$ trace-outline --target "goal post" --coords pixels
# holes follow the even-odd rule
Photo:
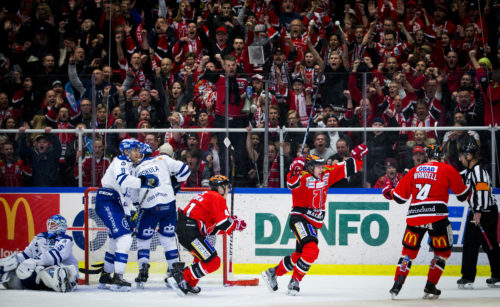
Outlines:
[[[97,187],[90,187],[85,190],[84,197],[84,234],[85,240],[84,245],[85,249],[84,254],[84,267],[87,273],[83,273],[85,284],[94,284],[98,282],[99,274],[88,274],[88,272],[98,270],[95,265],[103,262],[105,253],[108,246],[108,233],[107,229],[102,221],[97,215],[95,211],[95,200],[97,192]],[[233,273],[232,266],[229,262],[228,257],[228,240],[227,235],[218,236],[217,243],[215,247],[222,259],[222,268],[212,274],[211,278],[217,283],[221,283],[225,286],[249,286],[258,285],[259,279],[237,279]],[[156,231],[151,243],[150,260],[150,275],[157,274],[166,275],[167,266],[163,249],[159,241],[158,233]],[[196,188],[182,188],[180,192],[176,194],[176,204],[177,208],[182,208],[186,207],[193,197],[210,189],[198,187]],[[137,260],[137,246],[135,237],[130,251],[127,265],[126,274],[133,274],[135,277],[139,271]],[[179,246],[179,255],[181,260],[187,264],[192,262],[193,256],[181,246]]]

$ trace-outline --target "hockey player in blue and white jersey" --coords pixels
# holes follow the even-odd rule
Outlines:
[[[147,190],[140,188],[138,199],[141,200],[137,221],[136,232],[138,252],[139,276],[135,279],[138,288],[143,288],[144,284],[147,280],[148,276],[150,250],[150,243],[156,229],[158,226],[159,239],[161,244],[164,249],[169,271],[171,270],[175,263],[179,262],[179,258],[175,234],[175,230],[177,221],[176,208],[176,202],[174,190],[172,186],[171,176],[173,176],[178,183],[185,181],[189,176],[191,172],[188,166],[180,161],[174,160],[166,155],[162,155],[154,157],[148,157],[152,152],[151,147],[147,144],[142,143],[141,146],[141,152],[147,156],[142,161],[135,166],[135,172],[137,176],[156,175],[159,179],[159,184],[156,188]]]
[[[51,290],[59,292],[68,292],[73,290],[77,283],[78,275],[78,262],[72,253],[73,241],[72,237],[65,234],[67,227],[66,219],[60,215],[54,215],[47,220],[47,231],[37,234],[23,252],[14,254],[0,260],[0,282],[8,289],[22,289],[45,290]]]
[[[120,144],[120,148],[122,155],[115,157],[105,173],[101,181],[102,187],[98,189],[96,199],[96,213],[102,220],[107,228],[110,239],[107,251],[105,255],[103,271],[99,280],[100,283],[99,288],[106,288],[109,284],[112,291],[130,291],[131,284],[125,280],[123,278],[128,259],[128,253],[132,244],[132,231],[129,223],[132,204],[131,194],[134,190],[142,188],[150,189],[155,188],[158,184],[158,176],[151,174],[146,174],[142,176],[133,176],[133,163],[138,163],[142,159],[143,155],[139,153],[140,142],[135,139],[125,139]],[[113,278],[110,274],[114,272]]]

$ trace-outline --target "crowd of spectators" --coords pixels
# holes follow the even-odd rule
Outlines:
[[[286,169],[298,154],[316,153],[332,163],[344,161],[352,148],[364,141],[363,133],[334,131],[311,133],[302,150],[303,132],[286,132],[282,144],[276,131],[268,134],[269,146],[264,148],[264,134],[251,131],[268,123],[270,127],[313,127],[394,127],[479,126],[500,124],[500,4],[489,0],[345,0],[199,0],[195,1],[143,0],[21,0],[1,2],[0,11],[0,129],[17,129],[18,133],[0,134],[0,186],[76,186],[79,173],[77,162],[82,157],[84,186],[97,185],[111,159],[119,153],[118,144],[123,138],[134,137],[151,145],[157,155],[162,144],[169,144],[175,158],[187,162],[193,172],[185,186],[205,186],[211,175],[226,172],[224,133],[192,132],[170,132],[169,128],[225,128],[227,119],[230,128],[247,128],[247,133],[231,133],[229,137],[234,149],[229,158],[234,162],[234,185],[241,187],[280,186],[280,167]],[[456,148],[468,137],[474,137],[481,146],[483,161],[489,164],[491,143],[488,131],[451,131],[445,134],[417,130],[410,132],[370,131],[367,136],[368,155],[366,172],[339,182],[334,187],[378,187],[381,180],[397,180],[410,168],[423,162],[423,149],[427,144],[444,143],[447,161],[460,170]],[[83,136],[83,149],[79,151],[75,133],[53,133],[68,128],[136,129],[147,128],[165,128],[165,133],[106,133]],[[27,135],[25,129],[45,129],[47,134]],[[285,165],[280,166],[279,149],[283,149]],[[269,174],[265,177],[263,164],[267,159]]]

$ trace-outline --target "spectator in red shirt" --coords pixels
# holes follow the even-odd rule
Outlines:
[[[3,157],[0,161],[0,186],[5,187],[19,187],[24,186],[24,177],[23,179],[24,165],[23,160],[16,156],[15,153],[13,143],[8,142],[3,145]]]

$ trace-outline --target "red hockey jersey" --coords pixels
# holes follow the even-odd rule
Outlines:
[[[222,228],[227,229],[223,232],[229,234],[235,229],[235,224],[232,219],[226,204],[226,200],[222,195],[215,191],[206,191],[194,197],[183,211],[185,216],[194,219],[198,222],[199,230],[202,235],[215,234],[211,232],[217,227],[220,228],[224,224],[229,222],[228,226]]]
[[[363,161],[357,160],[350,158],[343,162],[332,165],[327,165],[324,170],[319,180],[313,176],[308,172],[304,171],[298,176],[293,176],[291,171],[287,176],[287,186],[291,190],[293,202],[291,214],[301,215],[309,221],[314,227],[318,228],[322,227],[325,214],[325,205],[327,197],[328,188],[336,182],[357,172],[362,168]]]
[[[446,218],[448,214],[448,210],[447,205],[449,197],[449,189],[456,195],[458,200],[463,201],[467,199],[469,191],[463,182],[459,173],[450,165],[440,162],[433,161],[416,166],[413,168],[401,179],[396,187],[392,192],[393,199],[400,203],[404,203],[411,197],[410,206],[407,215],[407,224],[411,226],[416,226],[435,222]]]

